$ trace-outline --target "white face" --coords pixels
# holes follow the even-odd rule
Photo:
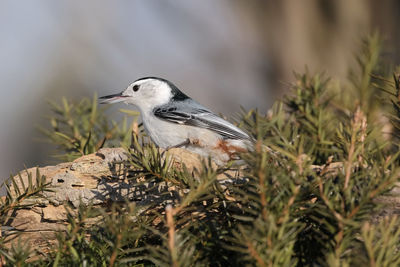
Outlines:
[[[123,102],[128,104],[132,104],[136,106],[143,112],[152,111],[154,107],[168,103],[172,97],[171,87],[164,81],[152,78],[148,78],[146,79],[141,79],[135,82],[130,85],[120,94],[102,97],[103,101],[100,103],[112,103]]]

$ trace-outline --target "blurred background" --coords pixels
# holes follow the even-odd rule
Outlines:
[[[46,125],[45,115],[50,113],[46,99],[59,100],[61,96],[73,99],[120,92],[136,79],[145,76],[159,76],[170,80],[188,94],[216,112],[220,112],[229,117],[240,110],[240,105],[247,109],[257,108],[263,113],[289,88],[288,83],[293,81],[293,71],[304,72],[306,64],[311,71],[326,71],[329,75],[338,80],[346,78],[349,68],[355,64],[354,55],[360,44],[360,38],[378,29],[385,42],[384,54],[395,65],[399,63],[400,40],[398,27],[400,20],[400,1],[323,0],[315,1],[207,0],[197,1],[171,0],[133,1],[79,0],[57,1],[52,0],[30,1],[0,0],[0,126],[0,177],[5,178],[23,168],[54,163],[48,145],[35,141],[41,137],[35,125]]]

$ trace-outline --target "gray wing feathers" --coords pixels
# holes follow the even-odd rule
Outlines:
[[[228,139],[239,139],[250,140],[250,137],[244,132],[235,126],[216,115],[196,102],[192,100],[191,103],[173,103],[165,105],[158,107],[154,110],[154,115],[159,118],[170,122],[192,126],[208,129],[220,134],[223,138]]]

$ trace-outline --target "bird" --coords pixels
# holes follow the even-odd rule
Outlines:
[[[136,106],[139,110],[144,128],[151,140],[159,147],[165,149],[177,148],[180,147],[205,157],[211,157],[218,165],[222,165],[231,160],[235,160],[239,159],[239,154],[252,150],[254,143],[254,139],[247,133],[231,123],[217,115],[209,109],[205,107],[181,91],[171,82],[165,79],[157,77],[145,77],[136,80],[120,93],[100,97],[100,104],[111,104],[121,102]]]

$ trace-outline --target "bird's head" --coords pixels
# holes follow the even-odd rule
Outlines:
[[[153,110],[155,107],[169,103],[171,101],[180,101],[190,98],[183,93],[173,84],[167,80],[161,78],[153,77],[145,77],[137,80],[127,87],[123,92],[116,94],[100,97],[101,101],[100,104],[110,104],[114,103],[123,102],[127,104],[132,104],[138,107],[142,111]]]

